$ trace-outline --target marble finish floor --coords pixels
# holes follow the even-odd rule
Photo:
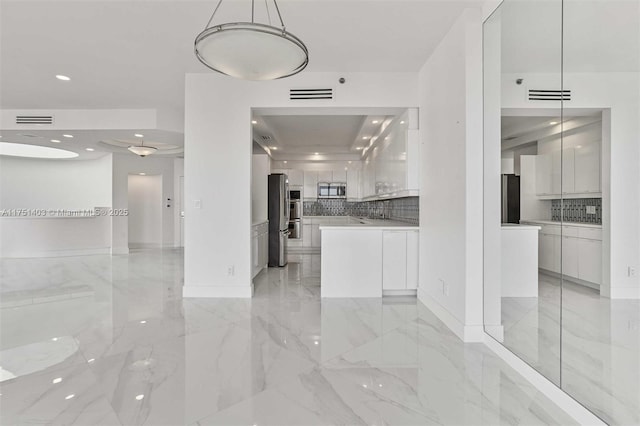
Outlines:
[[[182,252],[178,250],[139,250],[127,256],[92,256],[49,259],[1,260],[2,303],[0,330],[0,424],[153,425],[492,425],[576,424],[561,410],[482,344],[463,344],[433,314],[414,298],[320,300],[319,255],[294,256],[287,267],[265,270],[256,278],[254,299],[182,299]]]
[[[504,334],[504,345],[609,424],[618,425],[640,425],[640,300],[612,300],[600,296],[598,291],[567,281],[562,284],[562,297],[560,289],[560,280],[544,274],[539,275],[539,298],[502,298]]]

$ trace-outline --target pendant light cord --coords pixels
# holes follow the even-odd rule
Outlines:
[[[205,25],[205,30],[209,27],[213,19],[221,4],[223,0],[219,0],[219,1],[210,18],[206,26]]]
[[[276,0],[274,0],[274,4],[280,21],[281,25],[283,29],[283,31],[286,29],[283,21],[282,18],[278,5]]]
[[[209,28],[212,22],[215,15],[220,7],[223,0],[219,0],[214,10],[205,27],[205,30]],[[283,30],[286,31],[286,29],[276,0],[273,0],[278,17]],[[251,22],[254,23],[255,21],[255,0],[251,0]],[[270,26],[271,24],[271,19],[269,10],[268,5],[268,0],[265,0],[265,4]]]

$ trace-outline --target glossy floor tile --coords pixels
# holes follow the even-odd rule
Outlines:
[[[256,278],[254,299],[181,299],[183,273],[181,250],[138,250],[127,256],[93,256],[50,259],[2,259],[0,329],[0,424],[155,425],[384,425],[573,424],[570,418],[485,347],[478,344],[463,344],[428,310],[414,298],[354,299],[320,300],[320,259],[318,255],[292,256],[288,267],[265,270]]]
[[[559,279],[540,274],[539,298],[503,298],[504,345],[531,365],[606,422],[615,425],[640,425],[640,300],[612,300],[600,296],[598,291],[567,281],[563,282],[561,292]]]

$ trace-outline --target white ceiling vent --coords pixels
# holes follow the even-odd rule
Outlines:
[[[528,100],[533,101],[571,101],[571,90],[549,90],[533,89],[529,89],[528,94]]]
[[[53,116],[46,116],[24,115],[16,116],[16,124],[22,124],[49,125],[53,124]]]
[[[323,89],[318,88],[314,89],[313,88],[309,89],[290,89],[290,100],[307,100],[322,99],[329,100],[333,99],[333,89],[329,88]]]

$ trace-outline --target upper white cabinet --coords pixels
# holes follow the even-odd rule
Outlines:
[[[332,171],[320,171],[318,172],[317,173],[317,182],[322,182],[329,183],[334,181],[333,179],[333,175]]]
[[[317,198],[317,194],[318,172],[316,171],[307,171],[305,170],[303,174],[304,178],[303,197],[308,199],[309,198],[313,198],[313,199]]]
[[[575,192],[580,193],[597,193],[601,192],[600,146],[593,144],[574,148],[575,166]]]
[[[302,186],[304,183],[304,172],[301,170],[290,169],[287,172],[288,177],[290,186]]]
[[[357,170],[348,170],[346,178],[347,186],[347,199],[352,200],[356,200],[361,198],[360,179],[360,172]]]
[[[331,182],[344,183],[348,182],[347,181],[347,171],[345,170],[335,170],[331,172],[332,174],[332,178]]]

